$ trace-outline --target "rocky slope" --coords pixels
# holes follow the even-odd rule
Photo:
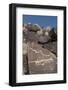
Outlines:
[[[23,49],[23,58],[24,74],[36,74],[51,73],[56,73],[57,71],[57,34],[54,28],[51,28],[51,31],[49,27],[49,31],[47,27],[47,29],[42,29],[39,25],[35,24],[36,25],[28,24],[24,24],[23,29],[23,46],[24,44]]]

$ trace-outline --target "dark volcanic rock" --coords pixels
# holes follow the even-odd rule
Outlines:
[[[57,35],[54,30],[54,27],[49,33],[50,38],[51,36],[51,41],[57,41]]]

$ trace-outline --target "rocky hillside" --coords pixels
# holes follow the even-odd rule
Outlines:
[[[23,27],[23,44],[24,42],[23,47],[23,62],[24,70],[24,74],[36,74],[51,73],[56,73],[57,71],[57,33],[55,28],[51,28],[49,27],[45,28],[41,28],[38,24],[31,25],[33,24],[24,24]]]

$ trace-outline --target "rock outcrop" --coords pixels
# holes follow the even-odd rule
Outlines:
[[[42,28],[37,24],[31,25],[33,24],[24,24],[23,29],[23,67],[24,71],[23,69],[24,74],[36,74],[51,73],[57,73],[57,33],[54,28]]]
[[[43,49],[41,46],[36,43],[29,43],[28,46],[28,60],[29,70],[29,74],[36,74],[49,73],[56,73],[57,71],[57,61],[56,56],[47,49]]]

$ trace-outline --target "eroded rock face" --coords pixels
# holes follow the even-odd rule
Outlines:
[[[41,46],[35,43],[29,43],[28,46],[28,60],[29,70],[29,74],[36,74],[49,73],[56,73],[57,71],[57,63],[56,56],[49,51],[50,50],[44,49],[41,47],[39,47]]]

